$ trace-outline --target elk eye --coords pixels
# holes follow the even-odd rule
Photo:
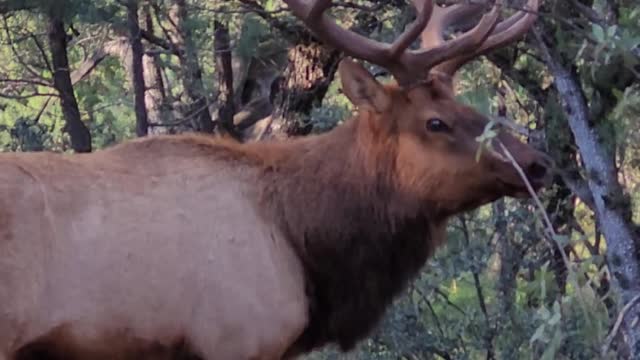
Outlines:
[[[432,132],[445,132],[450,130],[449,126],[443,121],[441,119],[437,118],[432,118],[427,121],[426,126],[427,130],[431,131]]]

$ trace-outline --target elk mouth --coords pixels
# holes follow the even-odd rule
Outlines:
[[[528,198],[532,197],[531,191],[536,193],[545,186],[549,185],[551,178],[552,161],[547,156],[540,156],[539,158],[518,169],[509,161],[505,161],[505,164],[508,169],[503,169],[503,176],[499,177],[498,181],[504,190],[506,196],[510,196],[516,198]]]
[[[532,197],[531,193],[528,187],[522,180],[518,182],[511,182],[500,180],[499,181],[501,185],[505,191],[506,195],[512,197],[522,199],[528,198]],[[534,193],[536,193],[545,186],[547,182],[545,177],[540,178],[528,179],[530,185]]]

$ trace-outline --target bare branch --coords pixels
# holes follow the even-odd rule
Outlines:
[[[151,43],[164,49],[169,51],[172,54],[180,56],[182,55],[180,50],[169,41],[156,36],[147,30],[141,29],[142,38]]]
[[[59,95],[54,93],[43,93],[36,92],[25,95],[16,95],[6,94],[0,93],[0,98],[3,98],[15,100],[24,100],[29,99],[35,97],[59,97]]]
[[[40,86],[52,87],[52,84],[40,80],[22,79],[21,79],[0,78],[0,83],[7,83],[26,84]]]

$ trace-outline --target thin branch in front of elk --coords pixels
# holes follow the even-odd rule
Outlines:
[[[564,262],[567,269],[571,269],[571,264],[566,253],[562,245],[557,242],[558,236],[546,211],[539,197],[536,193],[526,175],[511,153],[502,142],[499,142],[499,146],[504,154],[518,173],[525,184],[528,191],[532,197],[542,216],[543,221],[545,225],[545,229],[552,240],[554,245],[558,247]]]
[[[511,153],[502,142],[499,142],[501,149],[521,178],[525,184],[528,191],[535,203],[542,217],[547,235],[545,238],[549,238],[558,249],[566,268],[570,275],[569,277],[574,286],[578,289],[580,288],[574,268],[570,262],[562,244],[561,244],[558,236],[546,211],[540,199],[534,190],[526,175]],[[585,300],[582,296],[578,296],[577,299],[587,317],[588,315],[588,306]],[[583,286],[590,286],[591,280]]]
[[[514,121],[507,117],[501,116],[490,116],[490,119],[496,123],[503,126],[508,128],[513,131],[521,135],[525,136],[529,136],[530,132],[527,128],[514,122]]]

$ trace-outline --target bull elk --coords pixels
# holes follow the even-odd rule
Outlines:
[[[540,0],[528,0],[527,8],[499,21],[500,0],[472,29],[445,41],[445,29],[484,7],[460,4],[441,8],[430,0],[413,0],[417,19],[390,45],[370,40],[338,26],[327,13],[331,0],[303,1],[285,0],[292,12],[303,21],[318,38],[350,56],[386,67],[396,80],[395,84],[382,85],[354,60],[344,59],[338,67],[344,93],[359,111],[351,120],[327,133],[287,141],[244,144],[194,134],[168,135],[132,140],[92,154],[16,153],[0,155],[0,359],[113,359],[191,357],[206,359],[291,359],[330,343],[347,351],[371,332],[386,309],[444,240],[448,218],[505,196],[528,197],[525,184],[497,146],[476,159],[477,141],[489,119],[454,99],[452,78],[463,63],[525,35],[535,19]],[[545,184],[548,166],[546,157],[501,128],[497,139],[511,152],[537,191]],[[421,49],[408,49],[420,36]]]

